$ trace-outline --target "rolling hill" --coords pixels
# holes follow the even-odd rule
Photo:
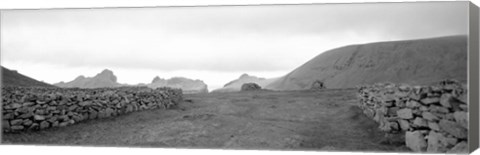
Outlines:
[[[42,82],[21,74],[14,70],[10,70],[2,66],[2,86],[10,86],[29,87],[55,87],[55,86]]]
[[[284,76],[274,81],[266,86],[267,89],[280,90],[294,90],[309,89],[311,85],[316,79],[324,82],[327,88],[348,88],[363,84],[371,84],[379,82],[388,82],[414,84],[429,84],[446,79],[455,79],[461,82],[467,82],[467,36],[449,36],[444,37],[424,39],[373,43],[358,45],[352,45],[338,48],[322,53]]]

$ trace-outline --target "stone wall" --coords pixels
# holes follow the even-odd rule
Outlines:
[[[2,126],[3,132],[12,132],[30,130],[39,130],[52,127],[61,127],[92,119],[111,117],[131,112],[149,109],[163,108],[167,109],[176,106],[182,99],[182,92],[180,89],[162,88],[152,89],[144,87],[99,88],[95,89],[63,88],[32,88],[10,87],[2,88]]]
[[[455,153],[466,153],[468,150],[468,116],[467,93],[466,87],[455,81],[450,80],[443,81],[436,85],[428,86],[415,86],[391,84],[378,84],[360,87],[358,93],[361,107],[366,115],[379,123],[379,128],[388,133],[397,133],[405,135],[405,145],[413,151],[418,152]]]

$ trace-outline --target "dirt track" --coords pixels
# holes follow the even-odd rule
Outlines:
[[[3,143],[26,144],[105,146],[134,146],[157,147],[208,148],[252,149],[318,150],[365,151],[408,151],[402,144],[385,143],[384,134],[377,130],[377,124],[364,116],[356,104],[355,90],[326,90],[315,92],[301,91],[283,92],[247,92],[194,95],[185,95],[185,102],[181,104],[179,108],[174,110],[154,110],[132,113],[114,118],[87,121],[63,128],[56,128],[40,131],[11,134],[3,134]]]

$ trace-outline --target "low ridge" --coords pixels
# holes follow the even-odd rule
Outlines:
[[[55,86],[48,84],[44,82],[39,81],[19,73],[15,70],[10,70],[2,66],[2,86],[9,86],[28,87],[55,87]]]

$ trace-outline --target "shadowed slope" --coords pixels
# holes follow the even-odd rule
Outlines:
[[[55,87],[55,86],[42,82],[36,80],[27,76],[21,74],[14,70],[10,70],[2,66],[2,86],[12,86],[31,87]]]

